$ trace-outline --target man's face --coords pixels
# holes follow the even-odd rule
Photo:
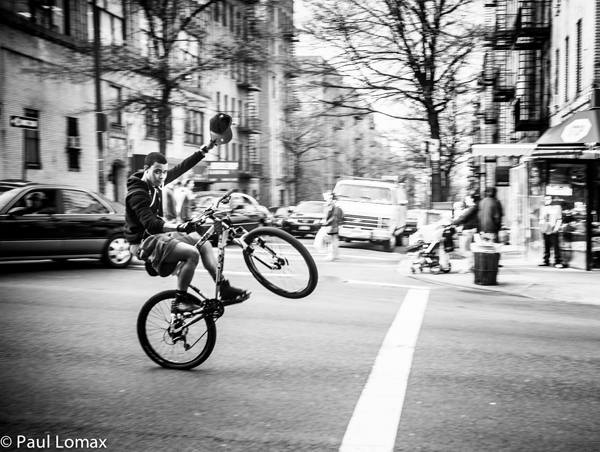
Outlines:
[[[545,200],[545,205],[550,205],[552,202],[552,197],[548,196],[546,196],[544,202]]]
[[[168,164],[164,164],[156,162],[155,161],[151,167],[146,167],[145,169],[147,177],[147,180],[152,186],[157,187],[162,185],[166,177],[167,172],[168,168]]]

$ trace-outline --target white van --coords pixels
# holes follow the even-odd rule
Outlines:
[[[405,190],[402,185],[394,182],[372,179],[357,178],[341,180],[337,183],[334,189],[338,205],[344,213],[344,220],[339,230],[340,239],[347,241],[365,241],[382,244],[385,250],[389,252],[393,251],[396,245],[400,244],[402,235],[406,226],[406,207],[408,203]]]

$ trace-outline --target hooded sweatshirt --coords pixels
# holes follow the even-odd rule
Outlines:
[[[162,192],[163,186],[157,187],[151,186],[142,179],[144,172],[140,171],[131,175],[127,181],[127,185],[125,227],[124,231],[126,239],[133,245],[141,243],[145,235],[162,233],[165,221],[163,219]],[[176,179],[191,169],[204,158],[204,154],[199,151],[184,160],[178,165],[168,170],[164,183],[165,185]]]

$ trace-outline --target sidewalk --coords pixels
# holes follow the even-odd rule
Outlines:
[[[536,262],[525,261],[520,255],[513,254],[509,251],[502,254],[497,280],[497,285],[491,286],[475,285],[473,273],[461,274],[457,272],[465,266],[465,260],[451,255],[451,261],[452,269],[450,273],[431,274],[429,269],[424,269],[422,273],[413,274],[410,270],[410,266],[415,257],[414,255],[401,254],[398,270],[400,274],[425,282],[484,292],[506,293],[517,296],[555,301],[600,305],[600,271],[587,271],[567,268],[559,269],[552,267],[539,267]]]

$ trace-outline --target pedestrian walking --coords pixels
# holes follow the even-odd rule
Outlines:
[[[324,208],[323,227],[327,235],[328,247],[328,253],[324,260],[332,261],[337,259],[339,255],[339,226],[343,220],[343,212],[341,208],[337,206],[335,194],[331,192],[324,192],[323,197],[326,202]]]
[[[474,193],[466,196],[465,201],[466,208],[459,217],[454,220],[453,224],[461,227],[462,228],[459,233],[459,252],[466,260],[465,267],[458,271],[462,274],[472,271],[473,265],[473,253],[471,249],[471,245],[473,241],[474,234],[478,231],[479,220],[478,222],[479,204],[480,198],[478,194]]]
[[[499,243],[499,232],[502,225],[503,209],[501,203],[496,197],[497,191],[495,187],[487,187],[485,191],[485,198],[479,202],[478,215],[479,229],[481,237],[483,240],[495,243]]]
[[[543,262],[538,266],[550,266],[550,260],[551,250],[553,250],[554,256],[554,268],[563,268],[559,239],[559,230],[562,224],[562,207],[558,204],[553,204],[553,200],[552,196],[546,196],[544,200],[545,205],[541,207],[539,219],[540,230],[542,234],[544,243],[544,249]]]

